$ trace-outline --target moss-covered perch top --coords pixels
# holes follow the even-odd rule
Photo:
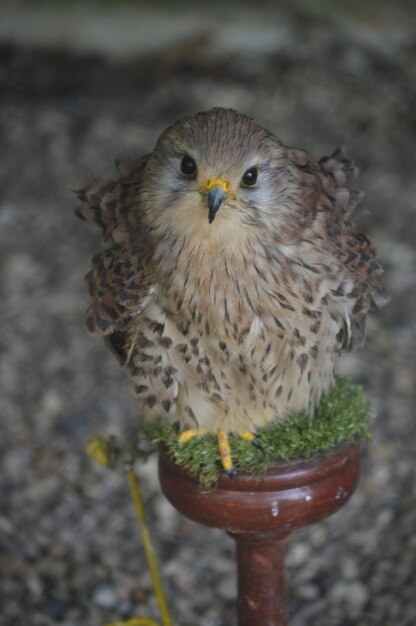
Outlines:
[[[320,452],[327,452],[340,443],[362,437],[369,438],[368,423],[373,414],[371,405],[360,386],[343,378],[338,378],[332,390],[322,398],[312,420],[304,414],[297,414],[282,423],[272,423],[255,433],[261,448],[254,446],[238,437],[230,437],[230,441],[234,465],[238,473],[262,476],[275,461],[292,461],[308,458]],[[215,434],[196,437],[184,444],[177,442],[177,430],[174,426],[159,422],[146,425],[145,432],[147,438],[153,442],[164,445],[175,462],[199,477],[201,484],[205,486],[212,484],[218,479],[222,471]]]

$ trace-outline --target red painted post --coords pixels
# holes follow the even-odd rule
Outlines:
[[[247,533],[247,534],[231,534],[236,541],[237,551],[238,593],[237,613],[238,613],[238,626],[287,626],[285,590],[284,539],[277,539],[275,535]]]
[[[201,487],[197,478],[175,464],[168,456],[165,450],[161,449],[159,459],[159,475],[162,491],[175,508],[189,518],[205,525],[225,530],[236,540],[237,548],[238,583],[238,626],[287,626],[284,576],[284,538],[297,528],[319,521],[332,514],[342,507],[352,494],[358,481],[359,467],[358,448],[353,444],[344,444],[325,455],[318,455],[309,460],[290,463],[279,463],[270,468],[262,480],[242,475],[232,479],[225,475],[221,477],[215,487],[208,489]]]

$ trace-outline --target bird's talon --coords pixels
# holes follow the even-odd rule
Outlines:
[[[195,429],[189,429],[182,431],[178,436],[178,440],[177,438],[178,443],[185,443],[189,441],[195,437],[196,436],[203,434],[202,432]]]
[[[259,441],[253,433],[249,431],[243,430],[238,433],[241,438],[247,442],[253,444],[256,448],[261,448],[261,445]]]
[[[237,470],[234,467],[230,468],[232,469],[224,470],[227,475],[230,479],[234,479],[236,478],[238,474]]]

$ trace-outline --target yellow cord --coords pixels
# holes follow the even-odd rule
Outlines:
[[[173,626],[170,616],[159,569],[156,557],[151,540],[149,529],[147,522],[142,498],[140,492],[138,480],[134,471],[131,467],[127,472],[131,495],[133,502],[139,526],[140,534],[144,549],[149,569],[151,574],[153,585],[159,608],[163,626]],[[127,624],[127,626],[141,626],[138,624]],[[152,626],[150,622],[148,626]]]
[[[159,626],[161,625],[148,617],[133,617],[130,619],[123,620],[120,622],[111,622],[110,624],[106,624],[106,626]]]
[[[138,523],[140,535],[144,549],[148,566],[152,577],[153,587],[157,600],[162,620],[162,626],[173,626],[169,611],[156,556],[154,551],[146,518],[144,505],[140,492],[138,480],[134,471],[131,467],[127,469],[127,475],[132,499]],[[87,453],[96,461],[105,467],[109,467],[111,462],[110,453],[110,447],[105,439],[101,438],[94,438],[87,446]],[[160,626],[160,624],[150,618],[130,618],[130,619],[108,623],[106,626]]]
[[[110,448],[108,444],[108,441],[101,437],[97,437],[88,442],[86,448],[87,454],[97,462],[105,467],[110,467]]]

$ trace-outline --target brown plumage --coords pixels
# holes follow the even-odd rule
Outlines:
[[[368,309],[383,303],[384,293],[378,281],[381,271],[367,237],[354,233],[350,215],[362,196],[350,186],[358,171],[340,150],[316,163],[302,150],[287,148],[278,138],[237,112],[218,108],[179,121],[162,134],[152,154],[132,163],[119,165],[120,179],[95,183],[76,192],[84,204],[77,212],[82,219],[103,228],[104,250],[95,256],[86,279],[91,299],[87,322],[90,333],[103,335],[121,362],[128,367],[144,417],[178,421],[182,427],[228,431],[255,430],[273,419],[281,420],[298,409],[312,413],[321,395],[333,385],[335,364],[341,350],[362,342]]]

